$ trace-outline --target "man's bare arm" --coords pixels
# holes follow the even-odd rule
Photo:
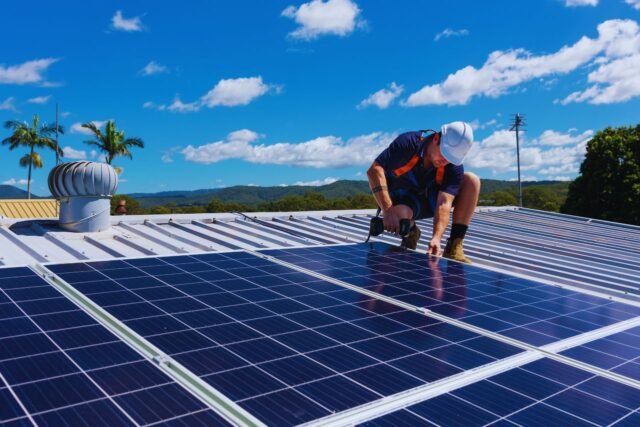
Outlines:
[[[376,161],[371,166],[367,171],[367,175],[370,187],[374,197],[378,205],[382,211],[386,211],[392,207],[392,201],[389,195],[385,173],[384,169]]]
[[[429,244],[428,253],[435,255],[439,255],[440,249],[440,242],[448,224],[454,199],[453,195],[443,192],[439,192],[436,204],[433,221],[433,231],[432,238]]]
[[[375,161],[371,166],[367,171],[367,175],[370,187],[376,202],[382,211],[385,229],[394,233],[399,233],[399,220],[393,208],[393,203],[389,194],[384,168]]]

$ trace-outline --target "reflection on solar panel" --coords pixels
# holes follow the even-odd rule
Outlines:
[[[549,359],[541,359],[420,403],[363,424],[367,426],[417,425],[429,422],[441,425],[489,425],[499,421],[511,425],[556,425],[560,426],[591,425],[638,425],[640,415],[637,410],[640,406],[640,391],[631,387]]]
[[[295,424],[312,420],[420,386],[522,352],[517,348],[479,335],[289,269],[245,253],[229,253],[68,265],[50,266],[53,271],[159,348],[269,425]]]
[[[401,251],[387,244],[376,243],[368,244],[264,251],[263,253],[305,269],[310,269],[319,273],[414,306],[426,308],[436,313],[533,345],[544,345],[636,317],[640,315],[640,308],[577,292],[442,259],[428,258],[417,252]]]
[[[396,249],[380,243],[265,251],[259,254],[242,251],[210,254],[144,258],[45,266],[55,275],[44,280],[26,268],[0,269],[0,422],[57,424],[92,420],[93,424],[150,424],[168,421],[185,424],[221,425],[226,421],[214,412],[237,411],[252,423],[271,425],[321,424],[342,425],[492,424],[637,425],[640,405],[639,307],[477,268]],[[173,367],[202,386],[196,390],[174,375]],[[203,395],[211,392],[228,397],[221,402]],[[156,349],[153,357],[143,348]],[[58,289],[79,303],[72,303]]]
[[[194,423],[226,425],[224,420],[135,351],[121,341],[28,268],[0,269],[0,422],[11,424],[77,425],[82,424],[113,426],[118,425],[143,425],[167,421],[189,424]]]

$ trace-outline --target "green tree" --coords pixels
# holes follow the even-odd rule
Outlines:
[[[95,124],[90,122],[82,124],[83,127],[93,132],[95,139],[85,141],[86,144],[95,146],[105,154],[105,160],[107,164],[112,164],[115,157],[122,156],[132,158],[130,148],[135,147],[144,148],[144,142],[139,138],[126,138],[124,131],[117,131],[115,121],[108,120],[103,133]]]
[[[28,198],[31,199],[31,177],[33,168],[42,168],[44,165],[42,158],[36,150],[38,148],[44,148],[58,151],[58,154],[63,155],[62,150],[56,146],[56,142],[53,138],[56,132],[56,125],[48,125],[40,122],[39,116],[35,114],[31,124],[14,120],[6,121],[4,125],[5,128],[14,131],[10,136],[2,140],[2,145],[8,145],[10,150],[22,147],[28,148],[29,152],[19,159],[20,166],[28,168],[28,177],[27,184]],[[64,133],[62,126],[57,126],[58,133]]]
[[[640,224],[640,125],[632,127],[607,128],[598,132],[588,144],[585,158],[580,168],[580,175],[571,183],[566,201],[562,207],[561,212],[572,214],[634,224]]]
[[[517,206],[518,202],[517,197],[512,192],[506,191],[498,191],[486,196],[484,199],[491,200],[491,206]]]
[[[541,187],[531,187],[523,189],[523,206],[529,208],[558,212],[560,208],[561,202],[559,196],[549,189]]]
[[[127,215],[133,215],[140,214],[144,213],[143,209],[140,207],[140,203],[135,199],[130,196],[126,195],[114,195],[111,199],[111,214],[116,216],[116,211],[117,205],[119,201],[124,200],[127,212]]]

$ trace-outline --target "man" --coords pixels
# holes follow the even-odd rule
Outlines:
[[[432,131],[409,132],[400,135],[375,160],[367,172],[369,183],[376,201],[382,212],[385,230],[395,233],[399,233],[399,222],[402,218],[411,220],[411,227],[409,235],[403,237],[402,246],[415,250],[421,233],[414,220],[433,217],[433,233],[428,245],[427,254],[440,255],[440,243],[449,221],[453,208],[453,223],[450,235],[442,256],[467,263],[472,263],[464,256],[463,241],[477,203],[480,190],[480,180],[476,175],[464,171],[462,163],[473,143],[473,133],[469,124],[462,122],[455,122],[442,126],[440,132]]]

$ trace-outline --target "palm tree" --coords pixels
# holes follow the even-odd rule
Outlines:
[[[56,151],[63,156],[63,151],[58,147],[55,141],[52,137],[56,131],[56,125],[48,125],[45,123],[40,124],[39,116],[36,113],[30,126],[27,122],[19,122],[15,120],[6,121],[4,127],[13,131],[12,135],[2,140],[2,145],[9,145],[10,151],[20,147],[29,147],[29,152],[19,159],[20,166],[28,168],[28,199],[32,198],[30,189],[31,185],[32,168],[43,168],[43,163],[42,158],[39,153],[35,151],[38,148],[47,148]],[[58,133],[64,133],[63,126],[57,126]]]
[[[95,146],[105,153],[105,160],[107,164],[112,164],[113,159],[117,156],[125,156],[131,159],[132,155],[130,151],[130,147],[137,147],[144,148],[144,142],[139,138],[125,138],[125,131],[117,131],[116,126],[114,121],[109,120],[106,124],[104,133],[92,122],[82,124],[82,127],[86,128],[93,132],[95,136],[94,140],[85,141],[86,144]]]

